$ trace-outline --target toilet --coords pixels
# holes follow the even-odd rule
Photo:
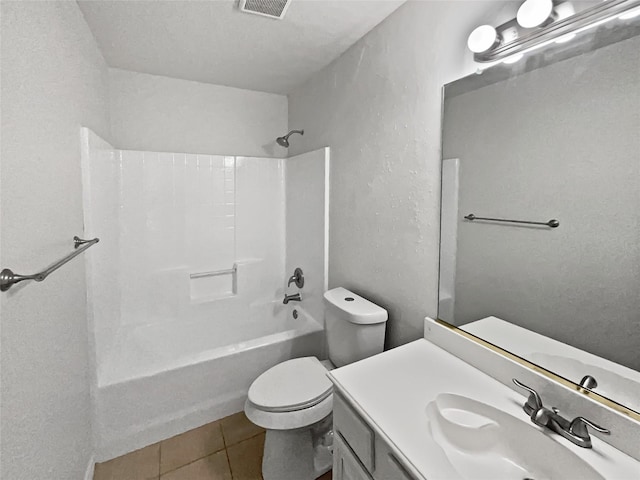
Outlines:
[[[371,302],[341,287],[327,291],[324,295],[325,305],[325,323],[329,360],[320,361],[317,357],[297,358],[283,362],[267,370],[252,383],[245,406],[245,413],[253,423],[266,429],[262,471],[264,480],[314,480],[332,467],[332,417],[333,395],[332,384],[325,373],[331,369],[355,362],[383,351],[387,311]]]

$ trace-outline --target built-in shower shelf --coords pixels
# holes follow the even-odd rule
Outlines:
[[[237,293],[237,263],[231,269],[217,270],[211,270],[203,272],[191,273],[189,276],[189,290],[192,303],[205,303],[235,296]]]

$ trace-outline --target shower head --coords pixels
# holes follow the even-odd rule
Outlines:
[[[278,137],[276,140],[279,145],[283,147],[288,148],[289,146],[289,142],[287,137]]]
[[[299,133],[297,134],[303,135],[304,134],[304,130],[293,130],[289,132],[289,133],[282,137],[278,137],[276,140],[279,145],[283,147],[288,148],[290,145],[288,138],[294,133]]]

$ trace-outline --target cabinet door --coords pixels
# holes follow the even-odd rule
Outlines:
[[[334,439],[334,457],[333,480],[372,480],[370,475],[358,460],[339,434],[337,434]]]
[[[348,403],[345,399],[338,394],[334,393],[333,417],[334,421],[334,431],[340,435],[368,471],[373,472],[375,469],[375,446],[374,448],[375,436],[373,430]]]
[[[385,456],[378,454],[378,468],[375,475],[375,480],[387,480],[391,479],[398,480],[414,480],[413,478],[400,463],[393,454],[389,453]]]
[[[375,447],[376,465],[376,469],[373,476],[375,480],[415,480],[414,478],[400,462],[393,453],[388,445],[381,438],[376,438]]]

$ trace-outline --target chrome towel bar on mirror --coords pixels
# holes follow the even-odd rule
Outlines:
[[[537,225],[546,226],[552,228],[558,227],[560,223],[557,219],[552,219],[546,222],[527,221],[521,220],[504,219],[498,218],[482,217],[478,217],[473,214],[469,214],[464,217],[468,221],[481,220],[488,221],[503,222],[521,224]]]
[[[86,250],[99,241],[99,237],[89,240],[80,239],[77,235],[73,238],[75,251],[65,257],[52,265],[42,272],[31,275],[25,275],[15,274],[11,269],[3,269],[0,273],[0,291],[6,291],[10,289],[12,285],[27,280],[34,280],[39,282],[43,281],[46,277],[78,255]]]

